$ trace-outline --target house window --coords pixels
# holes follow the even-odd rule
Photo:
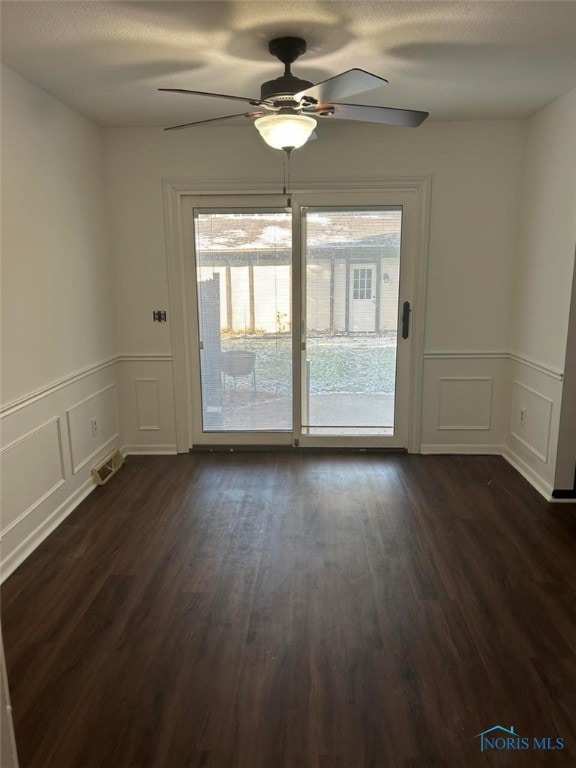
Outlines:
[[[372,299],[372,269],[362,268],[355,268],[353,272],[353,299]]]

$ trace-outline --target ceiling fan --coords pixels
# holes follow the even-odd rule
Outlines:
[[[290,65],[306,51],[306,40],[296,37],[281,37],[269,41],[269,51],[283,63],[285,68],[281,77],[262,83],[260,98],[255,98],[175,88],[159,88],[160,91],[212,97],[243,102],[254,108],[246,112],[173,126],[164,130],[173,130],[240,117],[255,118],[254,124],[265,142],[271,147],[284,150],[289,154],[294,149],[303,146],[311,136],[317,124],[316,117],[411,127],[418,127],[428,116],[429,112],[383,107],[343,103],[338,100],[355,95],[387,84],[387,80],[358,68],[351,69],[316,84],[300,79],[291,73]]]

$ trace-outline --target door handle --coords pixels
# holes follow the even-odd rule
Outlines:
[[[407,339],[409,335],[410,325],[410,315],[411,311],[410,302],[406,301],[403,303],[402,322],[402,338]]]

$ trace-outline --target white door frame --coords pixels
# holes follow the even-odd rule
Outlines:
[[[177,449],[180,454],[188,452],[192,443],[192,375],[190,353],[190,320],[193,300],[191,288],[194,284],[191,253],[193,239],[192,218],[183,214],[187,198],[207,196],[202,204],[210,208],[210,196],[235,195],[278,195],[278,184],[270,181],[259,183],[242,180],[163,179],[163,185],[168,281],[170,308]],[[415,247],[415,271],[411,323],[412,340],[408,451],[415,454],[420,450],[425,316],[429,234],[431,175],[412,177],[376,178],[334,178],[327,180],[307,180],[293,181],[291,193],[301,195],[308,193],[357,191],[395,193],[414,196],[418,222]]]

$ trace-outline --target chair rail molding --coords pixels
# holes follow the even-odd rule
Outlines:
[[[564,375],[563,371],[533,359],[520,353],[511,352],[509,353],[510,359],[517,363],[527,366],[547,375],[559,381],[563,381]]]
[[[427,350],[423,353],[424,359],[507,359],[510,357],[510,353],[504,350],[490,351],[469,351],[443,350],[433,351]]]
[[[425,360],[444,359],[507,359],[534,369],[551,377],[557,380],[562,381],[565,376],[563,371],[516,352],[501,350],[477,350],[472,351],[456,350],[425,350],[423,356]]]
[[[107,368],[119,362],[172,362],[173,358],[172,353],[120,353],[84,367],[29,393],[0,406],[0,420],[27,406],[60,390],[84,378]]]
[[[118,362],[172,362],[174,356],[170,353],[163,354],[151,353],[138,353],[134,354],[124,353],[120,353],[117,358]]]
[[[88,376],[112,366],[118,362],[118,356],[114,355],[106,359],[87,366],[76,371],[56,381],[7,403],[0,407],[0,420],[29,405],[58,391]]]

